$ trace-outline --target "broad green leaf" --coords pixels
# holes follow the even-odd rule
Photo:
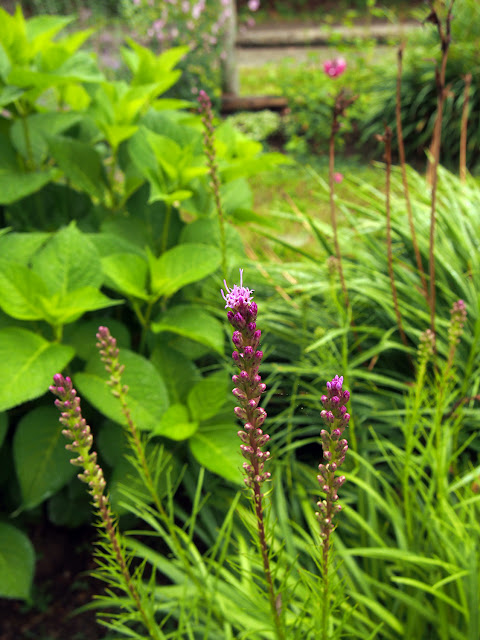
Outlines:
[[[41,277],[25,266],[4,260],[0,258],[0,307],[9,315],[17,319],[24,320],[39,320],[44,318],[44,314],[39,306],[39,300],[40,296],[48,296],[48,292],[45,284]]]
[[[97,289],[90,287],[85,287],[65,293],[58,293],[48,297],[40,296],[37,303],[42,307],[43,317],[50,325],[64,325],[75,321],[88,311],[93,311],[123,304],[123,300],[115,300],[107,297]]]
[[[34,257],[32,263],[33,270],[42,278],[51,294],[58,293],[66,295],[70,293],[73,299],[76,294],[75,290],[86,287],[99,288],[102,283],[101,263],[96,247],[87,235],[79,231],[76,225],[73,221],[69,226],[57,232],[51,239]]]
[[[5,598],[22,599],[27,600],[29,599],[33,578],[35,559],[35,554],[34,549],[30,541],[26,535],[18,529],[4,522],[0,522],[0,596]]]
[[[164,414],[160,423],[153,433],[153,435],[159,435],[170,439],[178,441],[187,439],[193,435],[197,430],[199,425],[197,421],[191,420],[188,410],[184,405],[178,403],[170,406]]]
[[[188,395],[187,404],[193,419],[199,421],[205,421],[211,418],[217,414],[225,403],[227,396],[229,385],[227,375],[223,371],[212,375],[197,382]]]
[[[24,89],[19,88],[11,86],[5,86],[0,91],[0,107],[4,107],[8,105],[16,100],[22,96],[25,91]],[[1,62],[0,65],[1,68]]]
[[[153,364],[141,356],[130,351],[123,349],[120,353],[120,362],[125,365],[125,370],[122,376],[122,383],[128,385],[127,402],[130,408],[133,420],[139,429],[152,431],[156,428],[168,406],[168,396],[164,381]],[[87,365],[85,373],[79,373],[75,375],[75,383],[78,387],[81,394],[103,414],[122,425],[126,425],[126,420],[122,412],[119,400],[112,395],[111,389],[107,384],[107,374],[103,364],[96,356]]]
[[[64,174],[71,182],[75,188],[85,192],[91,196],[101,200],[104,194],[106,184],[105,179],[103,162],[99,154],[91,145],[63,136],[49,136],[48,141],[51,154]]]
[[[31,261],[32,257],[51,236],[49,233],[39,232],[18,233],[11,232],[0,238],[0,260],[8,262],[14,262],[25,265]]]
[[[127,451],[128,443],[124,428],[116,422],[109,420],[105,420],[100,429],[96,438],[97,450],[110,466],[114,467],[119,464]]]
[[[197,431],[189,440],[189,445],[192,452],[197,461],[209,470],[226,479],[236,484],[243,484],[242,461],[239,446],[240,442],[237,433],[238,429],[234,423],[201,426]]]
[[[6,412],[2,412],[1,414],[0,412],[0,449],[2,445],[8,430],[8,415]]]
[[[39,172],[22,172],[18,170],[6,170],[0,169],[0,204],[4,205],[12,203],[40,190],[44,186],[58,175],[58,171],[52,169]]]
[[[96,346],[97,341],[96,336],[99,326],[106,326],[110,329],[111,335],[115,337],[120,348],[130,348],[131,345],[129,332],[125,325],[115,319],[108,316],[106,311],[105,317],[97,313],[94,318],[88,320],[84,319],[78,321],[65,327],[63,337],[63,343],[68,344],[74,348],[78,358],[87,361],[96,356],[98,357],[98,350]]]
[[[98,69],[96,62],[88,52],[79,51],[68,59],[60,66],[52,70],[43,71],[32,69],[17,67],[13,68],[8,77],[8,82],[19,87],[33,87],[40,89],[56,86],[61,86],[73,82],[98,83],[104,81],[104,77]],[[58,55],[64,53],[61,47],[58,47]],[[50,55],[55,52],[51,50]]]
[[[47,136],[58,134],[68,129],[74,125],[83,117],[82,114],[71,112],[47,112],[33,114],[23,119],[17,119],[11,128],[10,136],[15,149],[20,153],[27,162],[33,161],[34,166],[38,167],[46,159],[48,152]]]
[[[71,482],[62,489],[54,494],[48,501],[47,506],[48,518],[50,522],[57,526],[66,526],[72,529],[91,522],[91,507],[90,498],[85,484],[74,478]]]
[[[180,289],[186,285],[200,280],[214,272],[219,267],[221,260],[221,255],[219,250],[211,246],[190,243],[178,245],[167,251],[157,259],[151,258],[150,262],[151,280],[151,289],[156,295],[170,297]]]
[[[168,331],[201,343],[223,355],[224,347],[224,337],[222,324],[208,313],[200,307],[191,305],[177,305],[168,310],[163,314],[158,322],[152,323],[152,330],[158,333]]]
[[[200,377],[200,373],[192,360],[179,351],[168,346],[160,342],[155,348],[151,356],[151,361],[156,367],[165,381],[171,402],[178,403],[184,401],[193,385],[197,382]]]
[[[146,260],[139,256],[132,253],[115,253],[102,259],[102,266],[104,274],[107,276],[108,280],[106,284],[115,290],[129,297],[134,297],[143,300],[149,300],[150,296],[147,290],[147,279],[148,265]]]
[[[76,469],[69,461],[72,456],[65,448],[66,440],[62,433],[63,426],[59,422],[59,412],[53,407],[38,407],[27,414],[21,419],[16,429],[13,444],[13,453],[16,473],[19,481],[22,497],[22,508],[31,509],[45,500],[66,484],[76,474]]]
[[[38,335],[24,329],[12,327],[0,330],[0,412],[43,395],[48,389],[52,381],[52,376],[63,369],[74,356],[74,350],[70,347],[48,342]]]

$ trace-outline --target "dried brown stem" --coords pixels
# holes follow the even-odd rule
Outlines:
[[[401,88],[402,66],[403,53],[405,46],[404,41],[400,46],[398,52],[398,68],[396,98],[396,114],[397,138],[402,175],[402,179],[407,209],[408,219],[412,241],[417,267],[419,272],[422,284],[422,292],[428,304],[428,290],[426,278],[418,245],[415,229],[409,191],[407,175],[401,113]]]
[[[344,115],[346,108],[355,101],[356,97],[348,97],[342,88],[335,100],[329,145],[329,179],[330,211],[331,223],[334,239],[334,244],[336,257],[338,261],[338,267],[345,305],[348,310],[350,303],[344,275],[341,251],[339,242],[334,193],[334,171],[335,149],[335,137],[340,127],[339,117]]]
[[[435,259],[434,254],[435,242],[436,198],[442,124],[444,105],[448,90],[445,84],[445,76],[448,53],[451,37],[451,23],[454,0],[451,0],[445,21],[445,26],[441,22],[431,0],[432,9],[428,20],[436,24],[441,44],[442,56],[440,72],[437,67],[435,75],[437,88],[437,113],[431,146],[432,160],[430,172],[431,182],[431,202],[429,248],[429,280],[430,329],[435,333],[435,311],[436,301],[435,278]]]
[[[391,148],[392,132],[389,126],[385,126],[385,133],[382,139],[385,145],[386,177],[386,220],[387,242],[387,253],[388,267],[394,310],[400,335],[404,345],[408,347],[408,341],[403,328],[401,313],[399,308],[397,291],[395,281],[393,265],[392,237],[391,220],[390,188],[391,176],[391,167],[392,161]]]
[[[472,78],[472,74],[469,73],[464,76],[465,84],[461,123],[460,150],[460,161],[459,170],[461,183],[466,181],[466,158],[467,136],[468,112],[469,95]]]

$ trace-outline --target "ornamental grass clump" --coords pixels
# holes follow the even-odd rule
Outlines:
[[[258,308],[240,270],[240,284],[230,288],[225,281],[222,292],[228,319],[234,330],[232,338],[235,348],[232,357],[239,371],[233,375],[233,393],[238,402],[234,412],[244,425],[238,432],[243,463],[244,482],[254,508],[250,513],[239,504],[240,493],[233,497],[222,525],[213,529],[213,537],[207,542],[213,507],[202,497],[205,469],[200,469],[196,482],[191,467],[184,472],[190,476],[183,484],[187,492],[180,501],[174,500],[176,485],[168,480],[173,467],[166,469],[161,446],[139,430],[130,412],[128,388],[122,380],[124,369],[116,341],[107,327],[100,326],[96,335],[99,354],[108,374],[107,385],[120,405],[124,419],[128,460],[135,475],[126,477],[121,492],[124,501],[120,506],[145,525],[134,532],[122,533],[106,490],[106,481],[93,446],[93,434],[82,415],[79,398],[70,378],[57,373],[50,389],[55,396],[64,434],[70,441],[66,448],[76,454],[71,463],[83,468],[78,477],[88,485],[101,537],[96,549],[97,569],[94,574],[108,585],[105,594],[97,598],[100,621],[121,637],[162,639],[255,637],[259,640],[294,640],[305,637],[328,638],[344,624],[332,614],[339,599],[338,583],[329,569],[333,518],[340,510],[337,492],[346,478],[336,473],[344,461],[348,446],[343,434],[350,417],[345,408],[350,393],[342,388],[343,378],[336,375],[327,385],[327,392],[321,398],[324,408],[320,415],[326,425],[320,434],[326,464],[320,464],[318,479],[325,498],[318,502],[318,527],[308,538],[308,553],[299,542],[294,550],[283,549],[283,537],[290,535],[292,523],[284,520],[274,528],[266,516],[275,506],[266,500],[265,484],[273,478],[268,466],[271,454],[265,448],[271,437],[262,430],[267,414],[259,405],[266,388],[259,371],[263,356],[260,346],[261,333],[256,324]],[[251,530],[258,544],[249,549],[245,531]],[[315,520],[310,504],[308,519]],[[316,611],[311,611],[309,603],[316,603]],[[151,546],[142,542],[149,535]],[[190,505],[188,487],[193,491]],[[309,562],[303,569],[301,559]],[[141,531],[142,541],[136,538]]]

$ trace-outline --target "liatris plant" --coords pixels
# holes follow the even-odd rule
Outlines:
[[[108,578],[110,585],[120,589],[130,598],[131,606],[126,605],[130,610],[131,620],[141,620],[149,631],[151,639],[159,637],[152,613],[147,611],[130,572],[115,518],[112,514],[108,497],[105,493],[106,483],[102,469],[97,463],[97,453],[92,450],[93,438],[90,428],[82,415],[79,398],[70,378],[57,373],[54,377],[54,385],[50,386],[50,390],[57,398],[54,403],[61,412],[60,421],[65,428],[62,433],[73,442],[66,445],[67,449],[77,455],[70,462],[84,470],[77,477],[88,485],[94,510],[98,518],[99,527],[103,529],[105,535],[99,554],[101,566],[107,566]]]
[[[318,511],[316,515],[320,524],[320,534],[322,542],[323,601],[321,605],[322,611],[322,640],[327,640],[328,634],[330,587],[328,570],[329,566],[329,555],[331,544],[331,535],[335,528],[333,521],[335,515],[340,512],[341,506],[336,503],[338,499],[337,491],[345,481],[345,476],[341,475],[337,476],[338,468],[343,464],[348,447],[348,441],[341,437],[350,419],[350,415],[347,411],[346,404],[350,397],[349,391],[343,389],[343,378],[336,375],[331,382],[327,382],[327,394],[322,396],[321,400],[324,408],[320,414],[327,428],[321,431],[323,454],[326,464],[320,464],[317,478],[325,498],[317,503]]]
[[[258,349],[261,335],[261,331],[256,328],[257,306],[252,297],[253,290],[243,286],[243,270],[240,268],[240,285],[235,285],[230,289],[224,280],[225,291],[221,291],[228,309],[227,318],[234,329],[232,340],[236,348],[231,357],[241,372],[232,377],[235,387],[232,392],[239,402],[240,406],[235,407],[235,413],[240,420],[244,421],[244,429],[237,432],[242,442],[240,446],[243,457],[247,460],[243,464],[246,486],[252,489],[259,544],[262,557],[264,573],[267,583],[271,608],[278,638],[283,639],[284,635],[281,617],[281,608],[274,587],[265,530],[262,486],[271,476],[270,472],[264,470],[265,462],[270,458],[270,452],[262,450],[269,439],[269,435],[265,434],[261,428],[267,415],[264,409],[258,406],[266,387],[259,374],[259,367],[264,353]]]
[[[204,128],[204,148],[207,159],[207,163],[211,180],[211,187],[218,215],[220,234],[220,239],[222,258],[222,266],[223,274],[226,275],[226,241],[224,213],[221,200],[220,189],[220,183],[218,167],[216,160],[215,141],[212,106],[211,101],[207,93],[202,89],[199,93],[199,102],[200,106],[199,110],[202,116],[202,121]]]

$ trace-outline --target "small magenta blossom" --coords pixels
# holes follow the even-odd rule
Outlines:
[[[262,449],[269,439],[269,435],[265,434],[261,428],[267,416],[265,410],[258,406],[266,387],[258,373],[263,354],[258,348],[261,335],[261,331],[256,328],[257,305],[253,300],[253,291],[243,285],[243,270],[240,268],[240,285],[234,285],[231,289],[224,280],[225,291],[221,290],[222,296],[226,303],[225,308],[229,310],[226,316],[234,329],[232,340],[236,350],[232,353],[232,357],[240,372],[232,377],[235,387],[232,392],[240,404],[234,410],[238,418],[244,421],[244,429],[237,432],[242,442],[240,447],[246,462],[242,465],[246,474],[245,483],[248,487],[256,489],[272,475],[264,470],[264,466],[271,453]]]
[[[336,78],[340,76],[345,70],[347,66],[346,60],[340,56],[339,58],[335,58],[330,60],[326,60],[323,65],[324,70],[327,75],[332,78]]]
[[[248,3],[248,7],[250,11],[254,12],[258,10],[260,6],[260,0],[249,0]]]
[[[337,469],[343,464],[348,447],[348,441],[342,437],[345,428],[350,420],[350,416],[345,406],[350,397],[349,391],[343,389],[343,377],[336,375],[333,380],[327,383],[327,394],[322,396],[321,400],[324,408],[320,415],[327,429],[322,429],[320,434],[323,451],[323,456],[327,464],[319,464],[319,473],[317,477],[322,491],[326,497],[317,503],[318,510],[316,514],[319,519],[322,539],[328,545],[330,534],[334,530],[333,517],[341,510],[341,506],[333,504],[338,500],[337,490],[345,483],[345,476],[336,476]]]
[[[341,183],[343,180],[343,174],[339,172],[335,172],[333,175],[334,182],[339,183]]]

